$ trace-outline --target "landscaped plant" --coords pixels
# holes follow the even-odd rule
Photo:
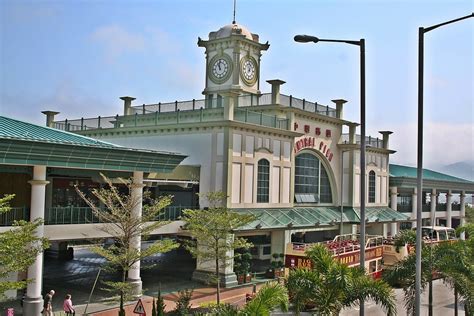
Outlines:
[[[247,282],[250,282],[251,278],[250,271],[252,255],[251,256],[250,252],[246,249],[241,252],[236,254],[234,258],[234,272],[236,273],[238,280],[239,284]]]
[[[182,316],[188,315],[190,311],[191,307],[190,301],[191,301],[193,289],[185,289],[183,290],[178,291],[178,298],[176,303],[176,307],[174,311],[175,315]]]
[[[165,309],[166,305],[164,304],[164,300],[161,294],[161,290],[159,290],[158,293],[158,297],[156,303],[156,307],[157,315],[155,316],[164,316],[165,314]]]

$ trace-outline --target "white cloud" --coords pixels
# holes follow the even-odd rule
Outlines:
[[[145,45],[146,41],[143,35],[130,32],[117,25],[110,25],[108,26],[103,26],[94,31],[91,36],[92,40],[102,44],[105,50],[105,57],[108,62],[113,62],[121,55],[128,52],[141,52],[145,50]]]
[[[468,161],[474,159],[474,125],[467,123],[462,124],[452,123],[437,123],[431,122],[424,125],[423,160],[423,165],[429,168],[455,163],[461,161]],[[391,127],[395,134],[391,134],[390,144],[390,148],[398,152],[391,156],[391,161],[396,163],[416,166],[417,160],[417,125],[414,123],[410,123]]]

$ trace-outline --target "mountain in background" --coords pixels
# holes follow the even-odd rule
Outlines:
[[[462,161],[447,165],[437,167],[435,170],[444,173],[467,180],[474,181],[474,160],[469,160],[471,161]]]

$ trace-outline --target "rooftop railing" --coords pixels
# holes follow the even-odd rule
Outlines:
[[[377,138],[369,136],[366,136],[366,145],[367,147],[384,148],[384,144],[382,139]],[[349,134],[342,134],[341,138],[341,142],[344,144],[349,144],[350,142],[349,138]],[[355,138],[356,144],[360,144],[361,142],[361,136],[357,134]]]
[[[223,98],[219,97],[205,100],[176,101],[167,103],[147,104],[131,107],[131,115],[121,115],[78,119],[59,121],[54,122],[53,128],[73,132],[80,131],[128,127],[138,127],[155,126],[169,124],[190,123],[220,121],[224,119]],[[238,121],[282,129],[290,129],[287,119],[274,116],[262,113],[262,109],[253,108],[257,106],[268,105],[273,105],[271,93],[257,95],[241,95],[236,98],[236,106],[234,112],[234,119]],[[292,107],[322,115],[332,117],[336,117],[336,110],[327,106],[286,95],[280,95],[280,106]]]

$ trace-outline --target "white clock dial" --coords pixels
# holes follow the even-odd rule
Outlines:
[[[255,78],[256,71],[254,63],[251,60],[247,60],[243,63],[242,67],[242,71],[243,75],[246,80],[251,81]]]
[[[212,73],[217,79],[221,79],[225,77],[229,71],[229,65],[226,59],[222,58],[218,58],[214,63],[212,67]]]

